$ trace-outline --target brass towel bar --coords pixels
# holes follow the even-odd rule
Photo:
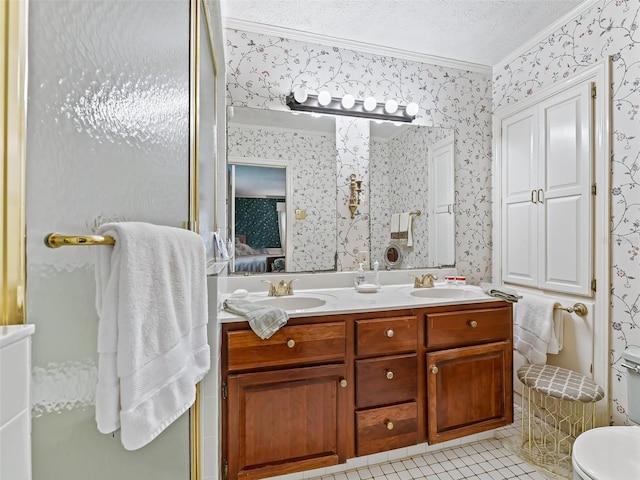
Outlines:
[[[97,245],[115,245],[115,239],[110,236],[90,235],[72,236],[64,235],[57,233],[52,233],[45,237],[45,245],[51,248],[58,248],[64,246],[74,246]]]
[[[586,305],[582,303],[578,302],[573,305],[573,307],[567,307],[557,306],[553,307],[556,309],[560,309],[566,311],[570,313],[575,313],[580,316],[583,317],[587,315],[588,313],[588,309]]]
[[[410,215],[421,216],[422,213],[421,210],[417,210],[415,211],[410,211],[409,213]]]

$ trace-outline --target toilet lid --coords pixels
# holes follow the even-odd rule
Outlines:
[[[618,427],[603,427],[590,430],[578,436],[573,447],[573,460],[580,469],[593,480],[628,479],[640,479],[640,426],[620,426]]]

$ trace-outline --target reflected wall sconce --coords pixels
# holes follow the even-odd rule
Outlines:
[[[351,173],[350,178],[349,190],[350,188],[349,208],[351,215],[351,220],[355,219],[355,214],[360,203],[360,194],[362,191],[362,180],[356,180],[356,175]]]
[[[413,121],[418,113],[419,107],[416,103],[410,103],[406,106],[402,106],[392,99],[384,103],[378,103],[374,97],[368,97],[363,100],[356,100],[353,95],[347,94],[340,98],[333,98],[328,91],[323,91],[316,95],[309,94],[303,89],[299,89],[286,96],[286,104],[291,110],[298,111],[350,116],[409,123]]]

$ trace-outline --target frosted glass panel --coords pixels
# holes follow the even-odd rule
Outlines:
[[[118,436],[99,434],[94,419],[97,322],[95,295],[93,249],[109,247],[67,247],[55,250],[44,247],[44,235],[56,231],[67,234],[90,234],[105,221],[136,220],[181,227],[188,215],[189,95],[189,0],[148,2],[88,1],[30,1],[27,160],[27,322],[37,324],[33,339],[33,477],[37,479],[133,479],[148,478],[174,480],[189,479],[189,447],[188,420],[186,414],[149,445],[134,453],[125,451]]]

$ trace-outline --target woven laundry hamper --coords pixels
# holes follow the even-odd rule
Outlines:
[[[531,364],[520,367],[517,372],[518,379],[523,383],[522,398],[521,442],[520,453],[530,461],[546,471],[567,478],[571,478],[572,464],[571,456],[573,443],[577,436],[595,426],[595,403],[604,397],[604,390],[591,379],[577,372],[556,366]]]

